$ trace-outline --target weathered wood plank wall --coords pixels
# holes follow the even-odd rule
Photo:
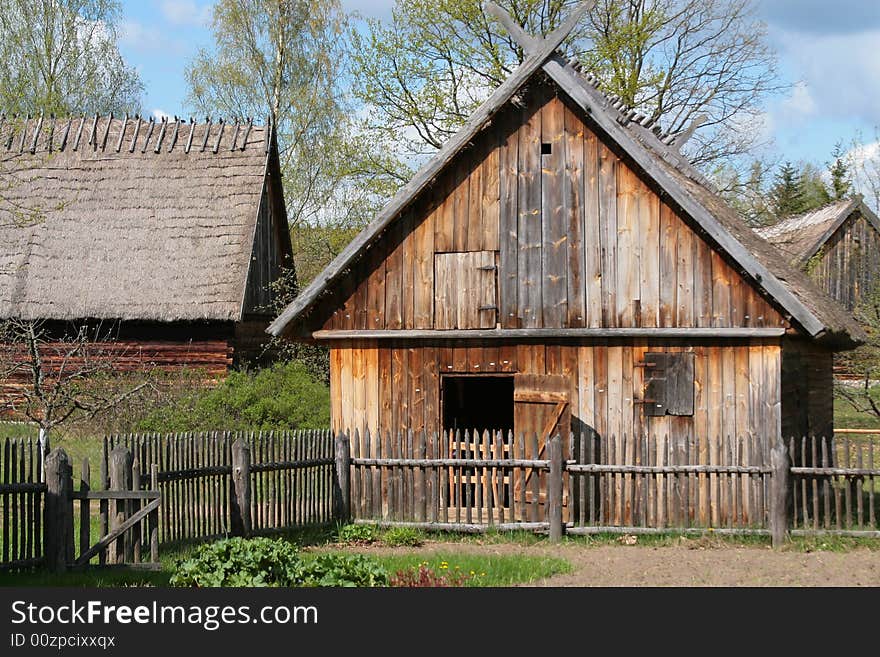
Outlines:
[[[829,294],[849,310],[856,308],[866,294],[880,284],[880,233],[859,213],[854,213],[852,217],[848,218],[828,240],[816,255],[806,265],[808,274]]]
[[[781,349],[777,341],[755,341],[724,346],[616,341],[604,340],[589,346],[496,343],[488,342],[478,346],[454,347],[390,341],[375,342],[359,341],[335,345],[331,352],[331,412],[334,431],[368,427],[372,430],[440,432],[442,374],[508,373],[565,375],[569,378],[572,422],[574,430],[592,429],[602,437],[615,436],[615,444],[608,446],[617,463],[635,464],[644,458],[644,450],[631,440],[625,444],[622,436],[648,436],[654,444],[668,439],[672,450],[684,450],[687,436],[699,436],[699,451],[688,456],[693,465],[721,462],[721,436],[760,436],[760,448],[767,451],[782,431]],[[641,402],[644,397],[644,368],[639,366],[648,351],[684,351],[695,354],[695,403],[693,416],[645,417]],[[710,486],[718,486],[716,475],[700,475],[697,480],[707,500]],[[631,482],[621,478],[620,487]]]
[[[413,208],[388,231],[315,312],[321,314],[324,329],[427,329],[435,327],[435,253],[498,251],[498,323],[502,328],[649,327],[769,327],[786,325],[781,315],[613,152],[605,146],[581,116],[544,87],[526,96],[523,109],[501,112],[494,123]],[[447,313],[459,306],[486,305],[463,288],[446,287],[438,280]]]

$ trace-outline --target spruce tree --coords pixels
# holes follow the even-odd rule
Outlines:
[[[771,205],[773,213],[779,220],[798,214],[801,210],[803,203],[802,192],[799,174],[796,167],[790,162],[785,162],[774,177],[774,183],[770,191]]]
[[[845,153],[841,142],[837,142],[831,155],[832,160],[828,165],[828,170],[831,180],[831,186],[830,193],[833,200],[838,201],[850,196],[852,189],[852,178],[848,163],[845,157]]]

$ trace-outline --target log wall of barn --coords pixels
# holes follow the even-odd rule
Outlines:
[[[477,324],[453,328],[496,326],[502,328],[727,327],[775,327],[786,323],[758,292],[597,137],[580,116],[546,87],[537,87],[525,96],[523,110],[505,109],[467,151],[390,228],[338,284],[308,324],[329,329],[420,329],[451,328],[436,309],[467,307],[460,317],[477,313]],[[437,254],[494,252],[498,266],[496,304],[487,304],[481,291],[469,289],[466,277],[452,285],[435,279]]]
[[[822,248],[807,264],[807,272],[826,292],[849,310],[855,309],[867,293],[880,284],[880,233],[858,212],[843,223],[839,229],[828,239]]]

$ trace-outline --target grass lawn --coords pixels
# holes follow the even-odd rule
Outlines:
[[[844,400],[839,398],[835,398],[834,403],[834,414],[835,428],[857,428],[872,429],[876,428],[880,429],[880,418],[870,413],[860,413]],[[871,397],[880,400],[880,386],[874,386],[870,391]]]
[[[424,565],[462,586],[475,587],[498,587],[530,582],[556,574],[569,572],[572,566],[564,559],[538,555],[492,555],[466,554],[447,549],[438,551],[411,546],[395,548],[379,553],[372,547],[347,546],[336,542],[331,532],[312,531],[292,533],[281,540],[288,540],[303,548],[302,557],[307,561],[325,553],[364,553],[381,565],[393,576],[396,572]],[[68,586],[81,587],[146,586],[166,586],[178,560],[186,558],[197,546],[190,544],[165,549],[161,555],[162,571],[146,571],[99,569],[55,575],[43,572],[13,573],[0,573],[0,586]],[[531,542],[546,540],[538,537]],[[512,537],[511,542],[518,542],[516,537]]]

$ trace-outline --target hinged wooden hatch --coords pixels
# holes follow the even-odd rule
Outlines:
[[[469,252],[435,253],[435,313],[434,328],[443,330],[454,329],[491,329],[496,327],[497,317],[497,274],[496,251],[475,251]]]

